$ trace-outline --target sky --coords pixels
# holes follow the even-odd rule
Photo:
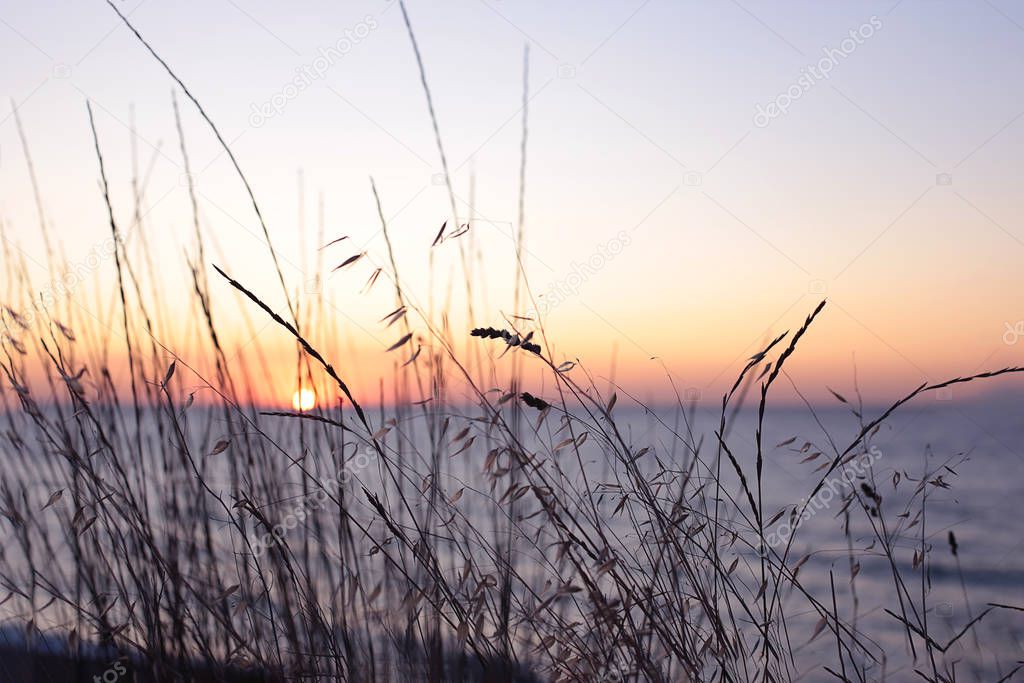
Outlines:
[[[850,391],[855,373],[865,395],[882,401],[921,383],[1018,363],[1024,343],[1020,266],[1024,250],[1019,194],[1024,142],[1024,94],[1018,80],[1024,52],[1024,9],[1006,0],[808,2],[597,0],[589,3],[409,0],[407,7],[427,74],[460,220],[468,220],[479,259],[472,289],[474,320],[466,315],[459,249],[471,244],[467,235],[434,248],[434,300],[451,306],[453,326],[502,325],[514,311],[515,246],[523,124],[524,50],[528,49],[524,267],[558,359],[578,359],[655,401],[671,396],[670,382],[712,402],[763,342],[798,325],[823,297],[829,302],[789,368],[793,383],[811,397]],[[405,287],[428,307],[430,242],[452,212],[427,103],[400,7],[393,1],[318,2],[113,0],[198,99],[218,127],[253,187],[292,293],[310,292],[319,270],[341,338],[328,340],[364,391],[373,391],[396,333],[377,322],[394,304],[385,285],[361,294],[372,267],[387,258],[369,178],[377,184]],[[92,102],[118,219],[131,225],[133,163],[143,187],[143,221],[160,292],[170,309],[163,340],[187,348],[196,329],[184,256],[194,252],[189,198],[171,103],[175,84],[104,2],[1,2],[0,22],[0,215],[8,241],[45,283],[45,250],[12,105],[24,125],[49,225],[70,262],[82,262],[109,234],[85,103]],[[193,105],[177,90],[209,258],[283,311],[286,307],[255,213],[227,156]],[[257,343],[289,358],[288,339],[250,309],[251,328],[226,284],[211,287],[229,346],[241,352]],[[68,296],[103,324],[116,324],[109,307],[85,285]],[[111,290],[114,265],[107,258],[86,284]],[[328,275],[333,266],[365,248],[367,261]],[[320,215],[325,238],[350,240],[318,251]]]

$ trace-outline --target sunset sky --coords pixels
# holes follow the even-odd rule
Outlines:
[[[602,377],[617,354],[616,377],[640,396],[665,399],[671,391],[656,357],[664,360],[679,388],[697,388],[713,399],[764,341],[799,324],[823,296],[830,302],[790,369],[795,382],[811,396],[851,389],[854,363],[865,395],[881,400],[923,382],[1019,363],[1024,345],[1020,190],[1024,135],[1024,91],[1019,87],[1024,48],[1024,9],[1006,0],[819,3],[619,1],[568,3],[473,0],[433,3],[411,0],[407,6],[427,72],[461,220],[475,207],[471,229],[482,254],[473,291],[475,320],[466,321],[458,239],[435,248],[437,307],[451,299],[452,329],[501,324],[512,307],[522,119],[524,45],[530,46],[525,216],[527,272],[534,294],[546,296],[544,321],[559,358],[582,359]],[[369,180],[374,177],[395,242],[404,287],[427,306],[429,246],[450,210],[427,104],[397,2],[114,1],[193,92],[226,138],[259,199],[290,290],[307,293],[317,271],[318,196],[323,195],[326,239],[352,238],[320,253],[326,271],[364,247],[377,264],[387,260]],[[85,104],[92,100],[119,221],[131,225],[133,146],[144,187],[144,222],[164,299],[174,310],[162,341],[185,348],[196,326],[184,255],[194,253],[190,207],[171,103],[173,82],[104,2],[0,2],[0,85],[9,99],[0,104],[0,215],[11,247],[22,250],[38,287],[48,279],[33,195],[11,106],[19,108],[49,221],[69,261],[80,262],[109,235]],[[209,128],[178,91],[209,257],[284,313],[284,299],[245,190]],[[360,294],[373,267],[362,262],[324,279],[343,338],[329,341],[364,392],[396,361],[383,351],[400,335],[377,321],[395,306],[387,282]],[[230,348],[250,348],[252,336],[226,283],[210,281]],[[112,291],[112,260],[71,296],[96,319],[117,323],[88,288]],[[280,352],[284,374],[295,356],[284,334],[250,308],[262,347]]]

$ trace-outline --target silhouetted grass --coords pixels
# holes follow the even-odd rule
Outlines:
[[[854,439],[798,449],[817,481],[802,501],[767,510],[764,429],[771,390],[827,305],[821,302],[794,333],[780,335],[747,362],[720,403],[711,446],[696,436],[692,411],[679,399],[672,424],[622,390],[600,391],[584,364],[552,358],[540,319],[536,321],[544,347],[511,326],[450,330],[445,310],[424,309],[401,280],[377,188],[371,185],[389,252],[368,283],[391,280],[396,308],[379,320],[386,329],[402,321],[392,352],[394,403],[361,401],[316,341],[334,333],[321,316],[322,294],[292,298],[270,247],[291,319],[274,310],[256,284],[242,283],[207,261],[192,186],[194,251],[188,286],[153,297],[157,321],[171,297],[187,299],[201,312],[202,348],[214,361],[217,376],[208,379],[159,341],[139,287],[140,259],[128,249],[115,219],[100,142],[93,128],[115,259],[123,339],[116,340],[58,305],[29,322],[20,311],[40,310],[20,256],[5,245],[5,267],[14,277],[5,303],[1,393],[8,451],[0,464],[3,547],[0,553],[0,613],[26,635],[15,651],[43,656],[55,638],[63,645],[55,663],[87,681],[104,661],[128,661],[132,680],[516,680],[789,681],[805,677],[860,681],[885,679],[898,660],[896,680],[958,681],[967,633],[981,650],[976,628],[992,612],[1017,613],[1019,604],[989,604],[972,611],[956,540],[949,534],[968,617],[951,637],[941,637],[929,620],[932,538],[926,531],[929,492],[947,486],[943,466],[882,482],[874,469],[845,481],[835,505],[844,522],[835,535],[849,559],[846,577],[827,571],[827,594],[806,579],[816,548],[794,559],[796,531],[782,545],[768,542],[779,520],[801,520],[822,488],[871,450],[878,428],[900,407],[925,392],[1024,371],[1016,366],[919,387],[870,419],[859,406]],[[212,303],[232,295],[232,287],[252,310],[295,338],[297,385],[337,386],[342,400],[305,413],[266,409],[251,399],[264,378],[224,352]],[[889,576],[891,601],[884,613],[859,613],[858,576],[868,564]],[[657,423],[658,439],[637,443],[623,403]],[[760,389],[753,432],[737,434],[738,412],[750,389]],[[894,652],[874,637],[879,624],[899,625],[907,651]],[[122,340],[128,366],[130,397],[112,379]],[[442,143],[419,49],[413,43],[440,151]],[[524,389],[526,364],[545,373],[543,388]],[[448,400],[447,387],[457,381],[468,387],[472,401]],[[529,293],[521,260],[523,194],[515,266]],[[852,517],[870,529],[869,544],[849,532]],[[1004,658],[995,665],[1007,681],[1021,663]],[[847,580],[852,601],[839,601],[836,578]],[[48,247],[51,273],[67,263]],[[511,379],[496,387],[502,363],[512,368]],[[0,666],[22,666],[9,649]],[[181,152],[188,155],[175,102]],[[444,227],[430,250],[446,245]],[[468,293],[472,270],[462,253]],[[231,155],[258,214],[256,199]],[[340,264],[356,268],[362,252]],[[195,402],[196,381],[208,398]]]

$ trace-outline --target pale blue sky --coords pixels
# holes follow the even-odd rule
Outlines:
[[[824,288],[835,304],[808,362],[816,377],[856,354],[884,385],[1014,360],[1021,349],[1001,343],[1004,324],[1022,319],[1019,266],[1024,249],[1019,189],[1024,138],[1024,93],[1019,86],[1024,47],[1024,6],[1002,0],[851,2],[733,2],[605,1],[585,3],[468,0],[407,4],[423,53],[459,202],[468,201],[471,168],[477,175],[478,236],[488,253],[490,310],[510,312],[511,224],[516,218],[523,45],[532,46],[527,216],[530,276],[536,290],[547,290],[620,230],[629,230],[633,242],[553,313],[550,322],[565,346],[605,355],[614,341],[637,374],[649,355],[665,356],[680,374],[706,384],[770,332],[799,322]],[[308,233],[313,233],[316,192],[325,192],[329,235],[350,234],[381,249],[367,176],[374,175],[400,243],[401,266],[423,282],[426,248],[447,212],[447,193],[431,179],[441,169],[418,75],[398,4],[385,1],[280,3],[233,0],[164,3],[128,1],[119,6],[197,95],[223,132],[253,183],[294,288],[308,278],[314,238],[298,243],[297,169],[306,175]],[[171,82],[103,1],[13,3],[0,1],[0,89],[19,104],[52,222],[71,253],[87,251],[106,231],[83,100],[93,99],[119,209],[127,221],[131,162],[127,125],[134,105],[141,166],[155,160],[147,191],[148,227],[166,259],[167,279],[180,270],[189,217],[170,105]],[[182,102],[207,233],[223,247],[229,268],[277,295],[252,212],[226,160],[192,108]],[[0,108],[0,211],[10,234],[29,254],[42,254],[21,150],[6,101]],[[801,72],[874,17],[879,27],[765,128],[754,125],[754,113],[798,82]],[[347,53],[260,127],[251,126],[251,109],[274,98],[322,49],[359,32]],[[363,301],[349,298],[366,276],[333,279],[347,310],[362,311]],[[454,248],[442,260],[442,268],[454,265]]]

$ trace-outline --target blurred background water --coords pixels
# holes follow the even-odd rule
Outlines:
[[[896,413],[869,440],[873,456],[854,484],[868,482],[881,498],[882,515],[872,518],[857,501],[845,508],[838,472],[831,474],[841,495],[812,497],[814,513],[797,527],[786,563],[791,567],[808,555],[798,577],[805,591],[830,606],[834,581],[838,613],[886,655],[872,670],[893,680],[911,680],[914,666],[927,670],[919,642],[912,653],[905,628],[889,611],[927,620],[934,638],[944,644],[993,603],[1024,607],[1024,470],[1021,451],[1024,422],[1017,400],[1006,396],[968,402],[943,401],[928,396]],[[813,413],[805,408],[770,408],[765,416],[763,491],[766,519],[784,506],[803,503],[824,474],[822,468],[856,437],[862,424],[849,405],[837,405]],[[677,408],[641,409],[622,401],[614,412],[619,429],[633,452],[651,448],[638,462],[644,472],[654,472],[659,461],[670,470],[690,458],[678,434],[700,445],[697,475],[706,478],[715,456],[716,412],[694,404],[684,416]],[[996,608],[950,649],[964,680],[999,680],[1024,658],[1024,613]],[[213,491],[229,499],[234,489],[228,465],[246,459],[238,444],[244,430],[259,443],[262,439],[246,421],[195,405],[187,422],[202,470]],[[503,488],[492,489],[484,471],[485,437],[457,455],[458,445],[449,445],[440,470],[441,488],[448,493],[466,488],[460,507],[484,536],[492,535],[502,519],[493,513]],[[549,448],[560,439],[558,418],[548,415],[539,438],[524,441],[540,454],[544,471],[560,471],[568,485],[582,490],[585,475],[591,486],[612,485],[626,475],[624,463],[609,456],[596,437],[580,447],[583,470],[568,450],[552,454]],[[812,638],[818,616],[801,595],[786,594],[787,624],[795,669],[806,673],[804,680],[827,680],[822,665],[835,663],[835,645],[828,630]],[[307,464],[331,462],[323,434],[337,429],[286,418],[261,417],[276,442],[293,457],[309,452]],[[293,509],[308,507],[298,472],[279,451],[270,448],[258,462],[274,463],[271,475],[280,486],[280,498],[261,502],[271,519],[285,519]],[[403,447],[405,466],[418,477],[430,472],[421,415],[394,424],[389,443]],[[27,481],[33,498],[44,500],[57,485],[40,465],[50,454],[34,460],[5,453],[0,462],[6,481]],[[754,481],[756,411],[746,407],[734,416],[726,441],[749,480]],[[175,487],[174,477],[193,477],[189,468],[179,466],[170,479],[158,468],[160,437],[148,438],[146,487],[157,501],[161,490]],[[350,491],[364,487],[385,496],[384,472],[374,461],[351,470]],[[902,604],[893,588],[893,573],[876,534],[894,532],[893,556],[915,604]],[[901,517],[908,498],[924,477],[928,479],[926,512]],[[485,436],[484,423],[457,417],[473,414],[470,408],[453,409],[449,435],[468,425],[470,435]],[[216,518],[222,533],[218,561],[231,562],[240,548],[222,519]],[[623,516],[611,522],[624,549],[639,543],[636,529]],[[525,575],[541,567],[541,549],[524,547],[515,554]],[[745,504],[737,479],[726,460],[721,495]],[[16,645],[20,638],[16,614],[7,614],[0,640]],[[347,499],[357,515],[373,516],[361,494]],[[739,546],[736,554],[756,574],[755,550]],[[209,445],[226,436],[234,442],[223,454],[209,455]],[[526,531],[544,526],[543,516],[517,520]],[[867,422],[885,409],[877,406],[862,409]],[[788,520],[786,513],[765,530],[776,533]],[[915,568],[915,557],[925,547],[928,562]],[[300,542],[302,529],[287,532],[285,539]],[[350,459],[360,448],[351,442],[343,450]],[[954,532],[959,554],[951,553],[949,532]],[[25,418],[6,415],[14,428]],[[714,496],[714,486],[706,486],[703,495]],[[249,472],[244,477],[266,476],[268,472]]]

